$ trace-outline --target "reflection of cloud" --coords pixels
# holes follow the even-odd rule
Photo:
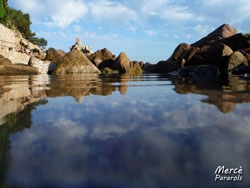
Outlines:
[[[54,123],[53,122],[53,126],[55,126],[65,133],[67,135],[73,138],[82,137],[86,135],[88,131],[87,127],[81,126],[70,120],[64,119],[60,119],[58,120]]]

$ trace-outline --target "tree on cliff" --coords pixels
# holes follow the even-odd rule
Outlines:
[[[46,47],[47,45],[47,41],[43,38],[41,38],[35,37],[36,33],[32,32],[30,28],[30,26],[32,23],[30,20],[30,15],[28,14],[24,14],[21,10],[17,10],[9,7],[8,4],[8,0],[0,0],[1,6],[0,4],[0,8],[3,8],[3,19],[0,20],[2,24],[14,30],[18,30],[22,35],[25,38],[31,42],[35,43],[36,44],[41,47]],[[5,15],[4,13],[5,11]]]
[[[3,0],[0,0],[0,18],[1,20],[4,19],[5,15],[4,3]]]

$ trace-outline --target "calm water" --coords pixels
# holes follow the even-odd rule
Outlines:
[[[250,187],[250,113],[250,81],[235,77],[230,78],[228,82],[217,84],[174,81],[159,75],[147,75],[133,76],[125,75],[107,76],[89,75],[56,77],[44,75],[39,76],[13,77],[0,77],[0,187],[117,187],[121,188],[196,187]],[[215,182],[215,168],[224,165],[230,168],[243,167],[243,182]]]

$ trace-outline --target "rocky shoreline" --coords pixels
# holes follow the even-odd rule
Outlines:
[[[155,65],[148,63],[144,64],[143,62],[135,61],[130,61],[126,54],[123,52],[117,57],[111,53],[108,49],[104,48],[93,53],[89,46],[84,46],[78,38],[73,46],[70,47],[70,52],[66,53],[62,50],[58,50],[51,48],[44,53],[39,47],[26,42],[19,34],[14,33],[16,44],[16,48],[5,47],[1,46],[0,55],[0,75],[13,75],[36,74],[53,74],[57,75],[66,74],[81,74],[85,73],[110,74],[126,73],[133,74],[140,74],[144,72],[149,73],[156,73],[169,74],[169,76],[180,79],[203,80],[208,80],[227,79],[229,75],[245,75],[250,73],[250,34],[239,33],[228,24],[224,24],[210,34],[198,41],[190,45],[185,43],[179,44],[169,59],[165,61],[161,61]],[[27,56],[26,62],[14,63],[12,59],[12,54],[17,54],[20,56]],[[1,25],[0,31],[5,29],[5,34],[8,29]],[[14,32],[10,30],[7,32]]]

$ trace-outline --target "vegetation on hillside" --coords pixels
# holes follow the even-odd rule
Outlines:
[[[30,15],[28,14],[24,14],[22,11],[11,8],[8,5],[8,0],[0,0],[0,22],[11,29],[16,30],[17,30],[21,33],[24,38],[35,44],[36,44],[41,47],[44,48],[47,46],[47,42],[44,38],[40,38],[36,37],[36,33],[32,32],[30,28],[30,26],[32,23],[30,20]]]

